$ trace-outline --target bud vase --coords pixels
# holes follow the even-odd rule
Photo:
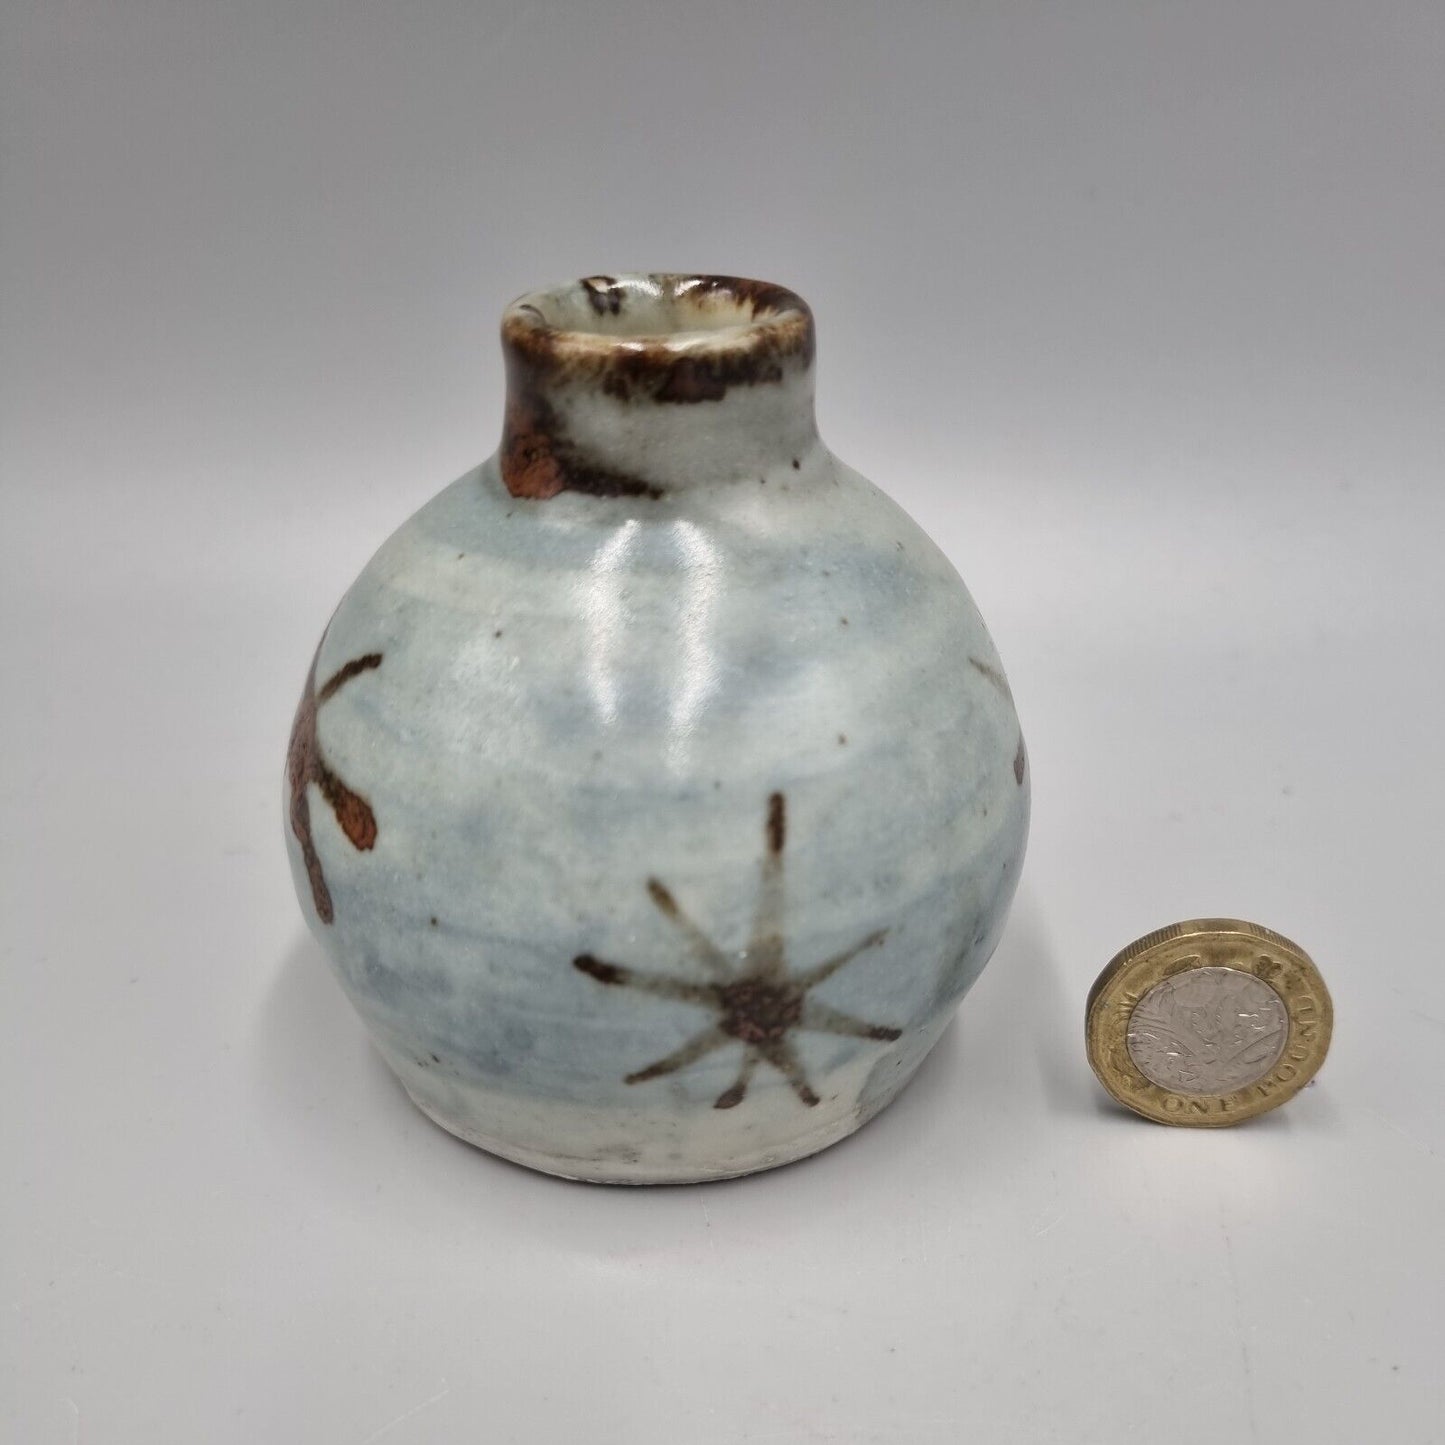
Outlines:
[[[895,503],[826,450],[813,419],[815,323],[803,300],[781,287],[732,277],[658,274],[592,278],[522,297],[502,318],[508,392],[499,452],[438,494],[387,541],[343,598],[315,650],[294,725],[286,773],[286,835],[301,908],[377,1047],[416,1104],[446,1130],[507,1159],[568,1178],[627,1183],[699,1182],[779,1166],[844,1138],[893,1100],[934,1044],[993,949],[1015,886],[1027,833],[1030,773],[1009,687],[983,622],[952,565]]]

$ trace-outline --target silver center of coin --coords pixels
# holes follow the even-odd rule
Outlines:
[[[1132,1061],[1151,1082],[1172,1092],[1223,1095],[1245,1088],[1267,1075],[1281,1055],[1288,1037],[1288,1015],[1278,993],[1252,974],[1226,967],[1212,966],[1189,970],[1158,983],[1141,999],[1130,1017],[1127,1045]]]

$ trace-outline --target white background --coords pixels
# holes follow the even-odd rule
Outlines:
[[[277,1442],[855,1442],[1438,1441],[1445,1438],[1440,1356],[1445,1317],[1445,984],[1440,947],[1445,686],[1445,9],[1423,4],[695,4],[31,3],[6,5],[0,78],[4,520],[0,548],[0,918],[4,1192],[0,1436],[21,1445]],[[635,1192],[567,1185],[491,1160],[428,1125],[389,1078],[303,929],[283,857],[279,775],[291,714],[317,634],[345,585],[395,524],[494,446],[502,396],[494,325],[505,301],[539,282],[645,267],[736,271],[796,286],[818,312],[824,436],[921,519],[966,576],[1007,662],[1032,752],[1036,815],[1023,886],[998,955],[909,1093],[857,1138],[803,1165],[732,1184]],[[1334,990],[1337,1041],[1318,1083],[1282,1112],[1222,1133],[1158,1129],[1106,1106],[1081,1053],[1084,992],[1117,947],[1166,921],[1214,912],[1257,918],[1308,947]]]

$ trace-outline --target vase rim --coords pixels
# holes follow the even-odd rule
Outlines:
[[[732,276],[695,273],[650,272],[595,275],[526,293],[506,307],[501,326],[504,351],[550,370],[567,372],[576,380],[628,381],[630,390],[651,391],[668,400],[717,399],[716,395],[668,396],[669,389],[691,391],[690,377],[702,375],[704,393],[715,392],[718,385],[749,385],[778,380],[786,363],[810,365],[815,345],[814,321],[808,304],[793,291],[773,283]]]
[[[799,295],[781,286],[736,277],[681,273],[633,273],[590,277],[520,296],[503,314],[501,333],[507,377],[507,401],[499,459],[500,477],[511,495],[544,500],[566,490],[597,495],[658,498],[678,488],[764,473],[781,459],[796,468],[817,437],[813,408],[814,327],[811,312]]]

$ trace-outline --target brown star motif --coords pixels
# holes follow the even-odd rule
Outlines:
[[[782,1074],[803,1104],[819,1104],[790,1037],[796,1029],[888,1042],[900,1038],[901,1029],[866,1022],[811,998],[810,992],[861,953],[881,943],[887,930],[875,931],[850,948],[796,974],[789,971],[783,934],[783,853],[786,829],[785,796],[774,792],[768,802],[765,857],[751,938],[739,960],[724,953],[687,915],[661,880],[650,878],[646,887],[656,907],[680,930],[696,960],[711,977],[706,981],[645,972],[584,954],[574,959],[574,967],[598,981],[712,1009],[717,1019],[666,1056],[624,1078],[627,1084],[641,1083],[677,1071],[736,1041],[744,1046],[737,1080],[716,1099],[714,1108],[733,1108],[742,1101],[759,1064],[765,1062]]]
[[[364,852],[375,846],[377,823],[369,803],[340,780],[327,763],[320,746],[317,721],[319,706],[331,698],[351,678],[380,666],[382,653],[370,653],[347,662],[318,690],[315,681],[319,646],[293,724],[288,753],[291,825],[301,847],[317,913],[327,925],[334,920],[334,907],[312,835],[309,786],[316,784],[351,844]]]

